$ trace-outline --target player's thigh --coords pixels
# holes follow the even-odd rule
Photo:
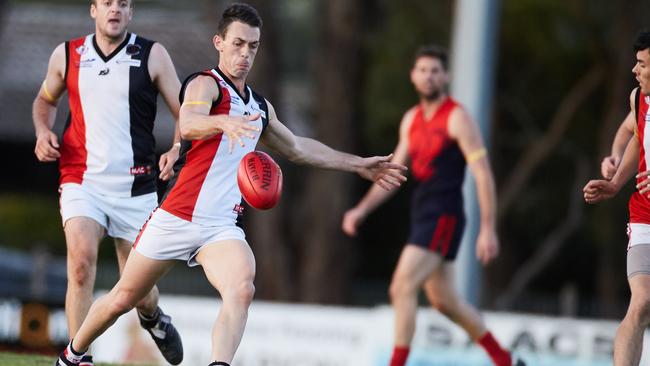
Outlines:
[[[405,283],[417,287],[421,286],[436,268],[441,267],[442,259],[438,254],[430,251],[420,246],[412,244],[407,244],[403,249],[393,276],[393,283]]]
[[[122,275],[112,291],[125,295],[132,301],[136,302],[145,296],[162,277],[170,270],[174,263],[174,260],[158,260],[149,258],[135,251],[131,251],[123,270]]]
[[[121,274],[128,258],[132,249],[133,244],[127,240],[119,238],[114,239],[117,261],[118,259],[118,265],[120,273]]]
[[[221,292],[235,286],[248,283],[253,281],[255,276],[255,258],[249,246],[245,241],[238,239],[226,239],[219,241],[210,243],[202,247],[196,256],[196,260],[203,268],[209,281],[217,290]]]
[[[64,230],[65,231],[68,259],[74,262],[81,260],[86,260],[92,263],[96,262],[99,244],[104,234],[104,228],[93,219],[80,216],[67,219]]]

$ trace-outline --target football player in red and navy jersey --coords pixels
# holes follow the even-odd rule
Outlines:
[[[324,168],[353,172],[388,189],[396,188],[406,179],[403,175],[404,165],[390,162],[390,156],[361,157],[336,151],[313,139],[296,136],[279,120],[273,106],[245,83],[259,47],[262,22],[256,10],[246,4],[231,4],[224,12],[213,40],[219,59],[218,67],[191,75],[183,85],[181,94],[182,104],[179,120],[183,141],[176,173],[162,203],[145,225],[135,244],[119,282],[107,295],[100,298],[93,304],[79,331],[66,349],[83,351],[122,314],[132,309],[170,268],[175,260],[184,260],[190,265],[201,265],[208,280],[220,294],[223,302],[213,328],[212,338],[211,365],[229,365],[241,340],[254,292],[255,260],[242,228],[237,225],[241,193],[237,185],[237,168],[242,157],[254,149],[259,141],[294,162]],[[64,351],[59,360],[70,360],[69,353]]]
[[[497,257],[499,248],[495,219],[496,203],[494,180],[484,145],[478,127],[463,108],[446,91],[449,77],[447,71],[447,56],[445,50],[436,46],[425,46],[417,51],[410,77],[420,100],[418,104],[407,111],[402,118],[399,133],[399,141],[393,155],[393,162],[405,164],[410,160],[412,173],[416,182],[411,204],[411,224],[410,235],[401,253],[390,287],[390,297],[395,313],[394,346],[390,366],[404,366],[408,357],[415,327],[418,294],[423,287],[432,306],[464,329],[472,340],[482,346],[496,366],[510,366],[517,363],[508,351],[504,350],[487,329],[477,310],[462,300],[453,287],[453,264],[461,242],[465,223],[462,189],[466,165],[475,177],[481,215],[480,230],[476,244],[476,256],[485,265]],[[370,213],[393,194],[374,185],[357,205],[345,213],[342,224],[343,231],[354,237],[359,226]]]

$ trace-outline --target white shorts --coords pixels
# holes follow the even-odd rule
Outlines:
[[[646,224],[638,223],[629,223],[627,229],[629,238],[628,249],[635,245],[644,244],[650,244],[650,225]]]
[[[137,252],[149,258],[157,260],[169,260],[173,259],[186,261],[189,267],[198,265],[195,258],[202,248],[213,243],[225,240],[238,240],[246,242],[244,231],[236,225],[220,226],[208,226],[184,220],[158,207],[144,226],[133,247]]]
[[[133,243],[137,237],[144,223],[157,205],[157,194],[153,193],[132,197],[119,197],[107,196],[93,191],[77,183],[65,183],[60,188],[60,210],[64,228],[67,221],[74,217],[86,217],[94,220],[106,229],[108,236],[123,239]]]

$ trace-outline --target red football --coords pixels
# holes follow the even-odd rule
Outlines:
[[[266,153],[259,151],[252,151],[244,156],[240,162],[238,169],[237,178],[239,189],[245,201],[252,207],[263,210],[272,208],[276,205],[281,196],[283,182],[281,169],[273,159]]]

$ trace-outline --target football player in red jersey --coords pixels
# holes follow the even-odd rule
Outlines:
[[[390,285],[390,297],[395,313],[394,347],[389,366],[405,366],[415,329],[418,294],[423,287],[432,306],[464,329],[472,340],[482,346],[496,366],[523,365],[523,361],[514,359],[508,351],[503,349],[487,329],[477,310],[460,298],[453,286],[454,261],[462,238],[465,222],[461,189],[467,164],[475,178],[481,212],[481,223],[476,245],[476,256],[485,265],[498,256],[499,245],[496,229],[496,201],[493,175],[478,127],[463,108],[446,93],[449,77],[447,71],[447,56],[445,50],[436,46],[425,46],[416,52],[410,78],[420,98],[419,104],[408,110],[402,118],[399,133],[399,140],[392,161],[403,165],[410,159],[412,172],[417,184],[412,198],[410,235],[402,251]],[[357,205],[345,213],[342,226],[344,232],[352,236],[356,235],[358,227],[370,213],[393,194],[374,185]]]
[[[629,240],[627,248],[627,273],[631,294],[630,303],[626,314],[617,331],[614,348],[614,365],[619,366],[638,365],[641,357],[644,332],[650,324],[650,181],[650,170],[648,166],[648,153],[646,149],[648,138],[645,128],[650,116],[649,112],[650,98],[650,32],[646,31],[639,35],[634,45],[636,64],[632,70],[639,85],[630,95],[630,104],[631,110],[618,132],[612,150],[620,152],[626,137],[634,136],[627,144],[620,162],[614,161],[615,168],[610,168],[603,176],[611,180],[592,180],[583,188],[585,201],[593,204],[615,196],[626,182],[636,173],[636,189],[629,201],[629,216],[628,230]],[[611,172],[615,172],[612,177]]]

